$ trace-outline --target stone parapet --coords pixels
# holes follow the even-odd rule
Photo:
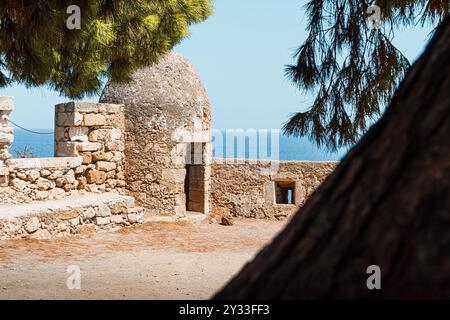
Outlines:
[[[9,163],[9,167],[13,169],[52,169],[56,168],[61,169],[71,169],[78,167],[82,165],[83,158],[80,156],[76,157],[71,157],[49,158],[23,158],[11,159]]]
[[[0,213],[0,240],[25,238],[44,239],[63,237],[71,235],[88,235],[96,232],[107,231],[117,228],[144,222],[144,209],[140,207],[135,207],[134,198],[110,193],[106,193],[101,195],[93,194],[43,202],[39,203],[2,206]]]

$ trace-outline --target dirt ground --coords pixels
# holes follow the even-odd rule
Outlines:
[[[85,238],[76,237],[52,240],[22,240],[0,241],[0,299],[206,299],[210,297],[228,281],[249,260],[282,229],[286,222],[280,222],[257,220],[238,220],[233,227],[213,224],[194,225],[187,223],[151,223]],[[81,289],[68,289],[66,282],[73,273],[67,273],[68,266],[79,266],[81,273]]]

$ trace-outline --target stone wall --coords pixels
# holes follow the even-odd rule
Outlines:
[[[337,163],[333,162],[280,161],[276,162],[263,161],[255,163],[237,159],[234,163],[227,163],[223,160],[214,159],[212,166],[211,179],[211,200],[213,208],[226,208],[233,216],[251,218],[280,219],[286,218],[296,209],[303,204],[307,198],[333,170]],[[278,186],[282,187],[292,187],[292,197],[293,204],[285,204],[277,203],[277,190],[281,190]],[[275,173],[267,174],[270,169],[276,168]]]
[[[124,130],[125,126],[123,105],[72,102],[56,105],[55,124],[55,157],[72,157],[81,156],[83,160],[81,166],[77,168],[76,179],[78,181],[77,188],[92,192],[106,192],[116,190],[123,193],[125,185],[124,162]]]
[[[11,159],[8,150],[13,139],[13,132],[7,117],[13,108],[13,99],[9,97],[0,97],[0,204],[9,204],[28,203],[34,201],[57,199],[72,195],[78,192],[94,192],[99,193],[113,191],[123,194],[125,189],[124,158],[124,110],[122,105],[71,102],[55,106],[55,158]]]
[[[108,231],[112,229],[144,222],[144,208],[134,207],[134,198],[110,193],[105,193],[98,195],[86,195],[42,202],[37,202],[25,205],[2,205],[0,212],[0,240],[26,238],[45,239],[69,236],[74,234],[85,235],[101,231]]]
[[[7,186],[0,189],[0,204],[12,204],[27,203],[35,201],[54,199],[58,199],[74,193],[73,191],[78,189],[79,183],[76,177],[81,173],[82,165],[82,157],[72,157],[68,158],[42,158],[24,159],[10,159],[7,166],[3,168],[3,172],[8,182]]]

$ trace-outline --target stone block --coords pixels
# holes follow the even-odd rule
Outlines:
[[[112,215],[111,209],[107,205],[102,203],[103,204],[99,204],[96,214],[97,217],[107,217]]]
[[[86,171],[87,167],[87,166],[83,164],[83,165],[80,166],[74,169],[74,173],[77,175],[83,174]]]
[[[39,229],[41,224],[40,223],[39,219],[36,217],[31,217],[27,222],[25,225],[25,229],[28,233],[32,233],[38,230]]]
[[[14,97],[8,96],[0,96],[0,111],[2,114],[6,114],[2,111],[12,111],[14,107]]]
[[[119,152],[113,152],[113,156],[110,160],[117,163],[121,162],[123,159],[123,153]]]
[[[127,217],[130,223],[144,223],[145,217],[144,218],[145,210],[145,209],[141,207],[134,207],[128,209],[128,213]]]
[[[137,223],[138,221],[138,215],[133,213],[129,214],[127,216],[128,221],[132,224]]]
[[[110,217],[95,217],[94,219],[94,223],[97,225],[106,225],[110,223],[111,221]]]
[[[57,217],[62,220],[71,220],[78,217],[80,215],[78,211],[74,209],[71,210],[67,211],[64,211],[57,214]]]
[[[48,177],[51,173],[52,172],[46,169],[42,169],[40,172],[40,175],[43,177]]]
[[[78,155],[77,147],[76,143],[72,142],[57,142],[56,147],[56,151],[55,153],[57,157],[73,157]]]
[[[0,132],[0,144],[11,144],[14,140],[14,135],[12,134]]]
[[[37,192],[36,190],[35,198],[36,200],[41,201],[46,199],[49,198],[49,191],[42,191],[38,190]]]
[[[112,104],[100,103],[98,104],[99,112],[111,114],[116,113],[122,113],[124,110],[124,105],[120,104]]]
[[[98,161],[96,164],[97,170],[102,171],[108,172],[114,170],[115,170],[117,165],[115,163],[111,162],[102,161]]]
[[[36,181],[40,176],[40,175],[39,171],[35,170],[31,170],[28,174],[27,177],[27,181],[32,182]]]
[[[93,207],[89,207],[89,208],[84,209],[82,213],[82,217],[87,220],[91,219],[95,217],[96,213]]]
[[[55,188],[56,185],[55,182],[44,178],[38,178],[36,182],[37,189],[40,191],[44,191],[49,190]]]
[[[51,238],[51,234],[48,230],[44,229],[40,229],[31,235],[32,238],[39,240],[49,239]]]
[[[62,178],[64,174],[63,171],[59,170],[56,170],[52,172],[47,178],[47,179],[52,180],[56,180],[61,179],[61,183],[62,185],[62,179],[60,178]]]
[[[101,141],[118,141],[122,138],[122,134],[121,130],[114,128],[108,129],[100,128],[102,129],[97,129],[90,132],[89,135],[89,141],[94,141],[92,142]]]
[[[87,180],[86,177],[80,177],[77,179],[78,183],[77,189],[82,190],[84,190],[87,184]]]
[[[94,170],[89,170],[86,175],[87,182],[91,184],[101,184],[105,182],[106,178],[106,173],[102,171]]]
[[[69,170],[62,178],[63,179],[63,183],[67,184],[71,184],[75,183],[76,179],[75,178],[75,174],[73,170]]]
[[[81,152],[94,152],[99,150],[102,149],[103,145],[100,143],[86,142],[82,142],[84,143],[78,143],[76,149]]]
[[[34,169],[57,168],[62,170],[66,168],[68,169],[77,167],[82,164],[82,157],[75,157],[66,157],[44,158],[26,158],[10,159],[10,165],[16,169]]]
[[[119,224],[123,224],[124,222],[124,220],[122,216],[120,215],[114,215],[113,217],[112,215],[110,222],[111,220],[111,223]]]
[[[9,175],[4,175],[0,174],[0,187],[7,187],[9,184]]]
[[[67,113],[59,113],[57,114],[57,118],[56,125],[59,126],[81,126],[83,121],[83,115],[77,112],[71,112]]]
[[[89,224],[85,225],[78,225],[75,230],[75,233],[81,235],[89,235],[94,233],[95,231],[95,225]]]
[[[86,165],[91,164],[93,159],[92,158],[92,153],[90,152],[83,152],[81,155],[83,159],[83,160],[82,164]]]
[[[10,171],[9,167],[4,166],[0,166],[0,176],[7,175],[8,175]]]
[[[88,135],[89,129],[86,127],[71,127],[68,132],[70,142],[71,141],[85,142],[88,141]]]
[[[11,217],[3,221],[3,226],[2,231],[7,234],[10,235],[14,235],[20,233],[22,228],[22,224],[21,220],[15,217]]]
[[[65,133],[66,135],[66,129],[65,127],[61,127],[57,126],[55,129],[55,134],[54,132],[55,137],[55,141],[60,142],[65,141],[67,139]]]
[[[28,185],[27,182],[24,181],[17,178],[16,178],[11,181],[11,186],[17,190],[19,191],[23,191]]]
[[[50,198],[55,199],[59,199],[65,196],[65,191],[63,189],[59,188],[55,188],[48,191],[49,197]]]
[[[81,218],[77,217],[76,218],[69,220],[69,225],[73,227],[79,225],[80,223],[80,219]]]
[[[111,206],[111,210],[112,214],[116,215],[117,214],[122,214],[127,213],[128,208],[126,203],[121,201],[115,203]]]
[[[102,161],[108,161],[112,160],[113,156],[113,153],[111,152],[98,151],[92,154],[92,160],[93,162]]]
[[[13,128],[7,125],[0,125],[0,133],[11,134],[13,134]]]
[[[98,114],[88,114],[84,115],[84,122],[83,122],[85,126],[101,126],[106,125],[106,118],[104,115]]]
[[[98,103],[90,102],[68,102],[61,105],[64,107],[64,111],[67,112],[71,112],[90,113],[94,113],[99,112]],[[58,104],[57,107],[59,106]]]

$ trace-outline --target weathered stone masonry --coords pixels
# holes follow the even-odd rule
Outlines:
[[[29,237],[45,238],[87,233],[144,222],[144,208],[134,206],[134,199],[151,214],[178,217],[208,215],[211,210],[225,211],[236,217],[279,219],[286,218],[297,208],[303,204],[305,200],[335,167],[335,162],[236,160],[231,162],[212,158],[211,110],[207,94],[192,65],[180,54],[170,53],[153,66],[139,70],[134,74],[130,83],[125,85],[108,84],[101,99],[102,103],[71,102],[57,105],[55,109],[55,158],[23,159],[11,159],[8,149],[14,137],[7,117],[13,109],[13,97],[0,97],[0,239]]]
[[[82,164],[77,170],[76,188],[92,192],[116,190],[123,193],[125,188],[124,157],[125,142],[124,138],[125,128],[124,105],[89,103],[81,103],[71,102],[55,106],[55,157],[69,157],[82,156]]]
[[[180,55],[172,52],[150,67],[143,68],[135,72],[130,83],[124,84],[108,83],[103,93],[101,102],[125,104],[126,139],[125,143],[127,191],[140,203],[156,214],[183,215],[188,211],[192,211],[208,214],[210,209],[209,194],[211,151],[211,112],[209,100],[200,78],[190,62]],[[188,163],[185,156],[191,152],[196,155],[199,161]]]
[[[2,152],[0,167],[0,239],[30,237],[38,239],[65,236],[71,234],[84,234],[144,222],[144,208],[134,206],[134,198],[122,196],[125,191],[124,168],[124,113],[122,105],[72,102],[55,106],[55,158],[10,159],[8,149],[13,139],[12,131],[6,118],[2,118],[0,137]],[[13,99],[9,97],[0,97],[0,108],[6,116],[13,110]]]
[[[0,165],[0,181],[2,188],[0,192],[0,204],[12,204],[25,203],[33,201],[57,199],[74,194],[78,191],[95,192],[103,192],[116,191],[123,194],[125,186],[124,167],[124,114],[122,105],[71,102],[55,106],[55,158],[19,159],[11,159],[8,152],[9,144],[13,141],[12,128],[5,126],[1,128],[9,133],[3,135],[4,156]],[[8,113],[12,110],[12,98],[2,96],[2,101],[8,101],[9,106]]]
[[[43,202],[36,202],[24,205],[3,205],[0,214],[0,240],[15,238],[15,239],[24,238],[46,239],[51,238],[68,236],[73,234],[86,235],[101,231],[108,231],[116,228],[144,222],[144,209],[139,207],[135,207],[134,198],[119,195],[111,193],[104,193],[102,194],[89,194],[79,195],[75,198],[70,197],[58,200],[50,200]]]
[[[211,200],[213,208],[224,208],[234,216],[238,217],[276,219],[284,219],[294,212],[299,206],[303,205],[305,201],[313,192],[334,169],[336,162],[283,161],[276,161],[275,167],[273,161],[265,161],[251,162],[243,160],[239,160],[234,163],[228,163],[221,159],[214,159],[212,167],[211,180]],[[292,189],[291,198],[292,204],[283,203],[285,199],[282,193],[283,189]],[[271,174],[265,174],[274,167],[277,169]]]

